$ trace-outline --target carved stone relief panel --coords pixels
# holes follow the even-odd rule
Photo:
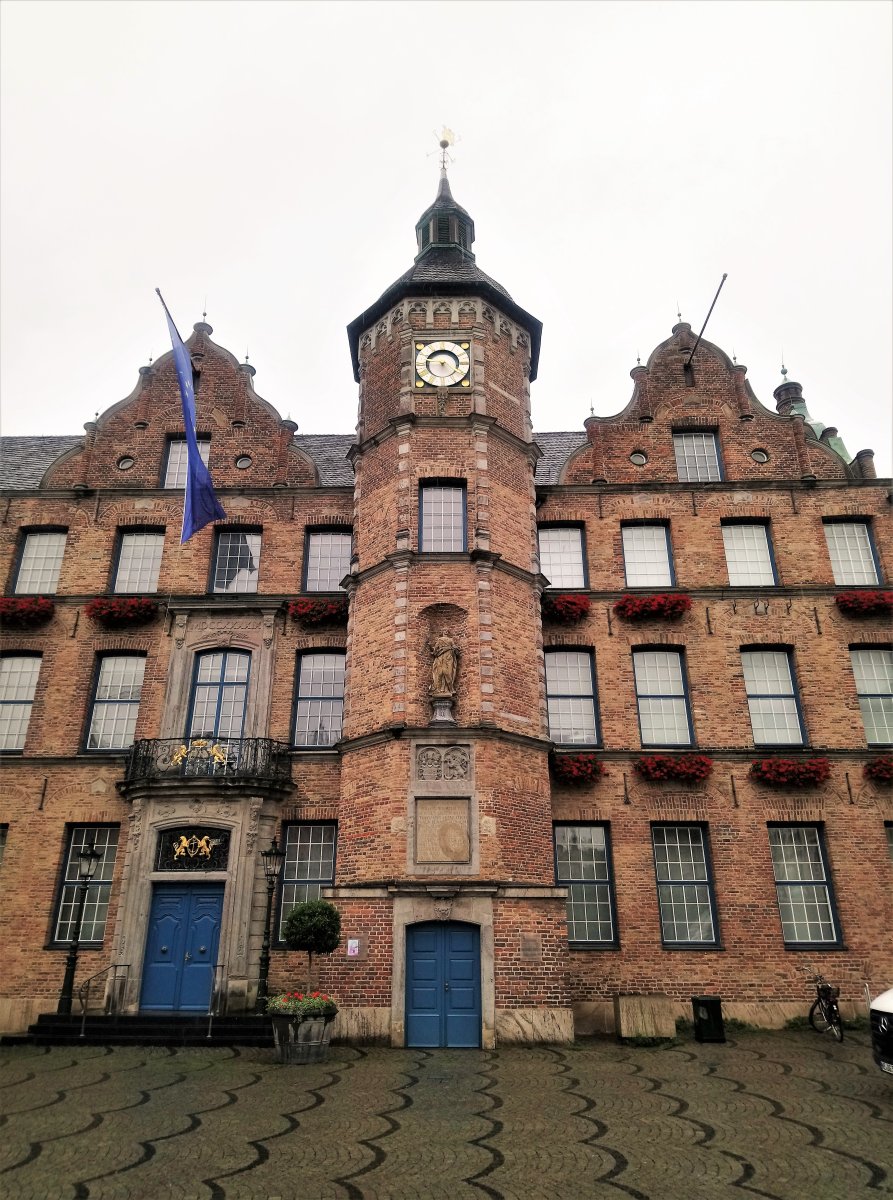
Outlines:
[[[469,863],[471,855],[470,814],[470,802],[468,798],[417,798],[415,826],[415,858],[417,864],[426,865],[439,863],[448,864]]]
[[[471,747],[454,745],[442,746],[425,745],[417,747],[415,761],[416,778],[420,780],[468,780],[471,775]]]

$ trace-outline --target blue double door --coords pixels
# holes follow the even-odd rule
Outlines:
[[[477,926],[458,923],[431,922],[407,927],[406,982],[406,1045],[412,1047],[480,1047],[481,1040],[480,930]]]
[[[166,1012],[207,1012],[211,1001],[221,924],[224,888],[222,884],[155,884],[147,936],[140,1009]]]

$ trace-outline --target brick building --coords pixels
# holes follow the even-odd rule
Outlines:
[[[633,374],[632,399],[619,415],[587,419],[584,432],[532,434],[529,394],[538,366],[541,325],[475,264],[473,220],[454,200],[444,174],[436,200],[418,221],[415,265],[347,328],[360,404],[356,435],[303,436],[254,390],[254,369],[214,343],[204,321],[190,336],[201,440],[227,519],[179,545],[184,469],[181,411],[171,354],[142,369],[133,392],[85,426],[85,436],[3,439],[2,573],[7,596],[0,673],[3,767],[0,1028],[17,1029],[56,1005],[78,897],[78,851],[91,842],[103,856],[87,894],[77,983],[110,967],[127,1010],[204,1011],[215,994],[234,1012],[253,1005],[268,897],[260,854],[276,836],[287,852],[274,904],[271,985],[295,986],[304,961],[274,944],[283,912],[298,898],[329,894],[342,912],[343,945],[320,965],[320,983],[339,997],[341,1034],[420,1046],[563,1039],[611,1025],[616,994],[665,993],[683,1014],[693,993],[720,993],[727,1013],[770,1023],[804,1010],[806,963],[840,983],[844,1001],[893,978],[893,801],[881,777],[893,735],[889,612],[881,592],[893,569],[888,481],[876,480],[870,450],[850,459],[835,431],[811,419],[799,383],[782,382],[771,411],[754,396],[743,368],[681,322]]]

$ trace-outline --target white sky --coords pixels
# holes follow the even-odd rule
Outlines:
[[[535,429],[580,429],[591,405],[603,416],[621,409],[632,391],[628,371],[670,333],[677,305],[697,332],[724,270],[730,274],[705,335],[746,364],[755,393],[771,408],[782,352],[816,419],[838,426],[851,453],[871,445],[880,474],[891,474],[891,4],[880,2],[559,3],[414,2],[56,2],[7,0],[2,4],[2,399],[5,433],[71,433],[132,390],[139,366],[170,348],[154,287],[159,285],[185,337],[206,304],[215,340],[256,365],[256,390],[306,432],[351,432],[357,403],[344,327],[412,264],[415,221],[437,191],[436,129],[445,123],[460,134],[450,178],[454,194],[477,222],[477,263],[545,324],[539,379],[532,388]]]

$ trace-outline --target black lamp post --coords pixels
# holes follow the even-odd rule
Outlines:
[[[268,979],[270,962],[271,924],[274,892],[286,857],[285,851],[280,851],[275,836],[269,849],[260,852],[267,886],[267,900],[263,939],[259,964],[259,974],[255,1008],[256,1014],[265,1012],[268,991]]]
[[[96,850],[92,841],[78,852],[78,864],[79,878],[77,903],[73,934],[66,960],[65,972],[57,1009],[58,1014],[69,1015],[72,1009],[73,993],[83,915],[90,883],[103,856],[102,852]]]

